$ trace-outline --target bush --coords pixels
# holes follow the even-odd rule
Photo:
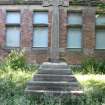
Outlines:
[[[10,54],[5,58],[4,63],[7,67],[8,67],[15,70],[20,68],[22,68],[20,69],[25,68],[26,64],[26,62],[24,50],[19,51],[21,50],[12,50]]]
[[[6,71],[6,72],[10,70],[18,70],[33,71],[34,69],[34,72],[37,68],[37,66],[33,64],[29,64],[25,61],[27,61],[25,57],[25,53],[24,50],[12,50],[11,53],[9,53],[7,57],[0,63],[0,70],[2,71]]]
[[[96,74],[105,74],[105,60],[98,60],[94,58],[87,58],[82,62],[81,67],[77,68],[79,67],[74,67],[73,70],[74,68],[74,72],[81,72],[85,74],[89,73]]]
[[[85,59],[82,63],[82,71],[85,73],[95,73],[96,67],[96,60],[93,58],[89,58]]]

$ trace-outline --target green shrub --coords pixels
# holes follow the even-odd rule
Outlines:
[[[18,70],[33,71],[34,69],[34,72],[37,68],[38,67],[34,64],[28,64],[26,59],[24,50],[12,50],[11,53],[9,53],[7,57],[0,63],[0,70],[2,71],[6,71],[6,72],[10,70]]]
[[[97,66],[96,73],[100,72],[98,73],[104,73],[105,75],[105,60],[101,61],[97,61],[96,66]]]
[[[19,51],[21,50],[12,50],[10,54],[5,58],[4,63],[7,67],[15,70],[20,68],[22,68],[20,69],[25,68],[26,64],[26,62],[24,50]]]
[[[82,63],[82,71],[85,73],[95,73],[96,65],[96,60],[93,58],[89,58],[85,59]]]
[[[87,73],[98,74],[105,74],[105,60],[98,60],[94,58],[87,58],[82,62],[81,67],[73,67],[74,72],[78,72],[76,73],[81,72],[87,74]]]

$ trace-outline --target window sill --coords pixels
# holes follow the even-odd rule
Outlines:
[[[48,27],[48,24],[42,24],[44,23],[36,24],[38,23],[32,25],[35,27]]]
[[[82,28],[82,25],[80,24],[68,24],[65,26],[69,27],[76,28]]]
[[[82,52],[82,48],[67,48],[65,49],[69,52]]]
[[[4,47],[4,49],[11,49],[9,50],[14,49],[20,49],[20,47]]]
[[[11,50],[17,50],[21,48],[19,47],[5,47],[2,49],[8,52],[11,52]]]
[[[14,26],[19,27],[20,27],[20,24],[18,23],[6,23],[6,26],[9,27],[16,27]]]
[[[32,50],[48,50],[48,47],[32,47]]]
[[[44,54],[48,53],[49,48],[47,47],[32,47],[32,51],[38,54]]]
[[[95,52],[105,52],[105,49],[95,49]]]

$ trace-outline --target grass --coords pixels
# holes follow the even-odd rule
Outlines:
[[[62,101],[61,98],[56,98],[47,96],[40,96],[40,99],[38,96],[34,97],[31,97],[24,94],[24,90],[26,86],[28,80],[32,79],[32,74],[36,73],[35,72],[35,69],[30,70],[30,71],[23,70],[19,70],[15,71],[10,69],[8,70],[0,70],[0,105],[71,105],[104,105],[105,103],[105,95],[104,97],[105,91],[105,75],[96,75],[92,74],[87,75],[75,74],[76,77],[80,83],[83,87],[86,92],[85,96],[78,99],[74,97],[69,97],[65,99],[65,97]]]
[[[75,76],[82,86],[85,91],[95,91],[96,89],[97,92],[101,92],[105,93],[105,75],[96,74],[98,75],[90,74],[85,75],[77,74]]]
[[[92,58],[93,59],[85,59],[87,60],[83,63],[81,68],[74,68],[73,70],[75,75],[77,79],[80,83],[84,90],[84,94],[80,96],[61,96],[57,97],[50,95],[44,94],[37,96],[38,95],[32,96],[26,95],[24,92],[25,89],[27,85],[27,82],[32,79],[32,75],[37,72],[37,69],[35,65],[28,65],[26,61],[25,56],[24,50],[20,51],[21,50],[16,50],[18,51],[13,50],[0,64],[0,105],[105,105],[105,75],[101,75],[105,73],[105,61],[102,61],[100,62]],[[81,73],[83,74],[80,74]]]
[[[29,71],[19,70],[15,71],[10,69],[11,70],[5,70],[7,71],[1,70],[0,71],[0,105],[24,105],[23,102],[23,100],[25,100],[24,94],[24,90],[26,86],[27,81],[31,79],[32,78],[32,74],[36,71],[35,70]]]

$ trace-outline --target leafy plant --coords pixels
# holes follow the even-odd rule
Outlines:
[[[105,74],[105,60],[100,60],[93,58],[87,58],[82,62],[81,67],[73,67],[74,72],[79,72],[87,74],[87,73],[98,74]]]
[[[21,50],[12,50],[10,54],[5,58],[4,62],[7,67],[15,70],[20,68],[22,68],[20,69],[25,68],[26,64],[25,54],[24,50],[19,51]]]
[[[15,0],[16,5],[17,4],[21,4],[24,3],[25,0]]]

